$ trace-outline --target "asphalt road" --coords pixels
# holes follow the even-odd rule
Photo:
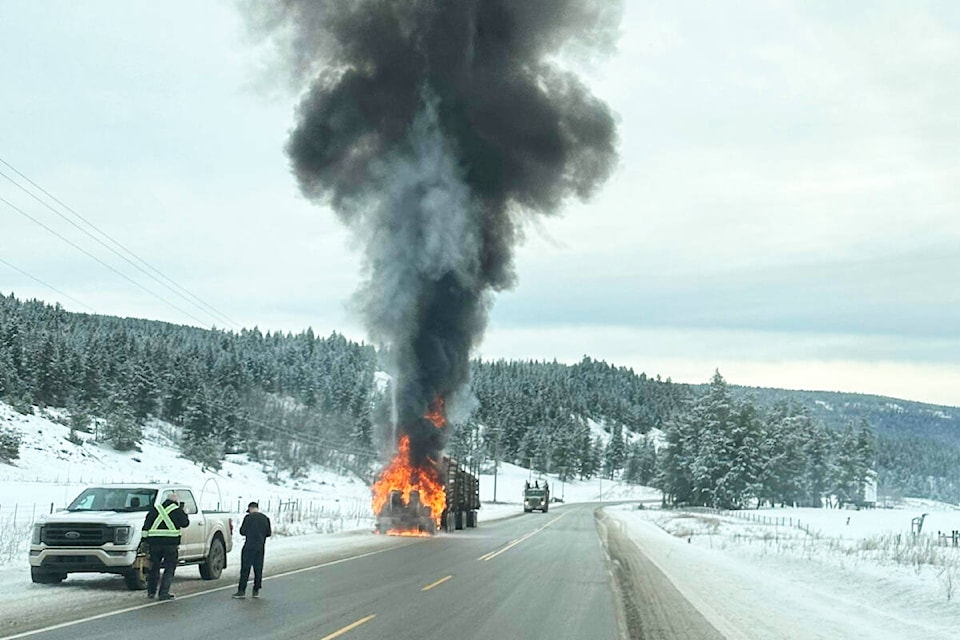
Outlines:
[[[559,639],[612,640],[626,638],[691,640],[721,638],[652,565],[643,562],[638,550],[604,520],[595,521],[595,505],[574,505],[482,524],[477,528],[422,539],[390,538],[369,534],[371,544],[336,558],[305,552],[301,568],[271,566],[268,548],[267,571],[261,599],[231,600],[235,585],[189,579],[174,582],[175,601],[159,603],[147,600],[141,591],[85,610],[48,608],[20,625],[15,636],[45,639],[149,640],[234,639],[320,640],[386,638],[401,640],[424,640],[437,638],[518,640]],[[608,561],[601,539],[617,551],[618,557]]]

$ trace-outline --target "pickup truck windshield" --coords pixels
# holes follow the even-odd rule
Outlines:
[[[544,497],[545,493],[544,490],[533,489],[535,490],[526,490],[526,497]]]
[[[86,489],[66,508],[69,512],[86,511],[148,511],[156,497],[156,490],[143,488],[117,488],[98,487]]]

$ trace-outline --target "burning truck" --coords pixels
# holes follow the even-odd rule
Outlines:
[[[477,512],[480,507],[478,469],[470,469],[451,457],[443,456],[439,462],[415,465],[410,462],[409,438],[402,435],[396,455],[380,474],[373,488],[373,511],[377,516],[376,531],[382,535],[425,536],[436,534],[439,530],[449,531],[477,527]]]

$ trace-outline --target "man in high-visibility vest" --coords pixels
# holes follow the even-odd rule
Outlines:
[[[142,528],[143,539],[148,543],[151,564],[147,578],[147,598],[156,597],[160,600],[170,600],[175,597],[170,591],[178,560],[178,546],[181,540],[181,530],[189,525],[189,520],[180,503],[178,495],[172,491],[167,493],[161,505],[154,505],[149,509]],[[163,576],[158,585],[161,566],[163,570]]]

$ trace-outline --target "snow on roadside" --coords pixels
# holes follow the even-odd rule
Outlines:
[[[771,638],[790,640],[836,639],[895,640],[955,638],[960,627],[960,603],[947,597],[960,562],[960,549],[919,545],[917,552],[937,554],[932,565],[922,562],[897,564],[895,553],[906,553],[913,509],[851,512],[835,510],[764,510],[757,512],[770,518],[794,517],[820,526],[809,534],[795,527],[764,524],[726,515],[637,508],[627,505],[607,509],[639,547],[727,639],[764,640]],[[953,513],[948,506],[943,510],[946,515]]]

